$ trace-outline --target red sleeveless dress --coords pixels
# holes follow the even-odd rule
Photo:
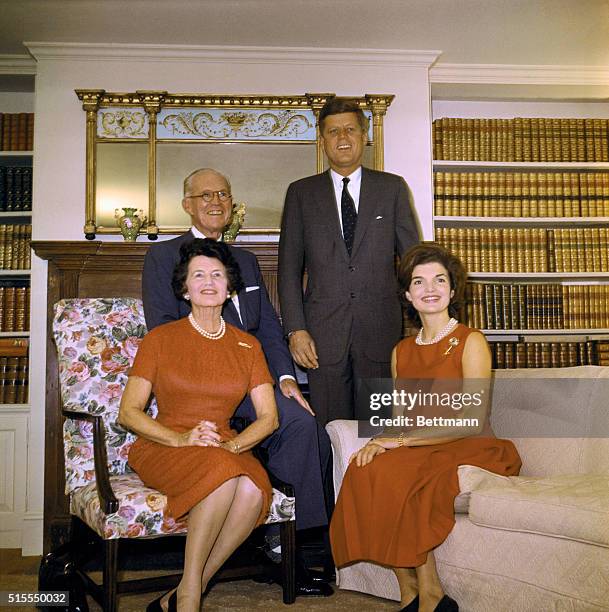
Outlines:
[[[459,494],[458,465],[474,465],[501,475],[517,475],[522,463],[513,442],[494,438],[489,426],[481,436],[464,438],[444,444],[395,448],[375,457],[368,466],[358,467],[352,462],[345,475],[330,526],[330,536],[334,560],[338,567],[358,561],[367,561],[392,567],[416,567],[425,563],[428,553],[444,541],[454,526],[454,499]],[[397,379],[463,379],[462,358],[466,338],[475,330],[459,324],[452,333],[437,343],[430,345],[416,345],[414,336],[403,340],[396,347]],[[460,342],[446,354],[450,339],[456,337]]]

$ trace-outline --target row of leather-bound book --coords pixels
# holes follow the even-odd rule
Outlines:
[[[0,212],[23,211],[31,211],[32,207],[32,168],[28,166],[0,166]]]
[[[444,227],[435,227],[436,241],[460,257],[469,272],[609,272],[609,227],[603,227],[568,228],[552,228]]]
[[[572,342],[490,342],[493,361],[493,368],[498,369],[529,368],[548,368],[567,367],[583,365],[609,365],[609,341],[602,341]]]
[[[433,155],[436,160],[517,162],[600,162],[609,161],[609,119],[553,118],[518,118],[508,119],[439,118],[433,121]]]
[[[0,356],[0,404],[18,404],[27,403],[28,399],[28,357],[4,357]]]
[[[34,123],[34,113],[0,113],[0,150],[7,151],[29,151],[33,150]]]
[[[28,340],[24,338],[0,338],[0,404],[19,404],[28,402]]]
[[[29,331],[29,322],[30,300],[31,291],[29,286],[16,286],[9,281],[0,281],[0,331],[14,332],[25,331]]]
[[[31,263],[31,252],[30,245],[32,228],[30,224],[0,224],[0,269],[9,270],[26,270],[30,269]]]
[[[466,289],[466,305],[465,314],[468,325],[480,329],[541,329],[609,329],[609,285],[563,285],[552,283],[525,284],[469,282]]]
[[[449,172],[435,171],[434,176],[434,211],[436,216],[514,217],[609,217],[609,172]]]

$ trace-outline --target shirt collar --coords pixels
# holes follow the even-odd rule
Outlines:
[[[208,237],[206,236],[193,225],[190,229],[190,231],[193,235],[195,238],[199,238],[204,239]],[[218,241],[222,241],[222,234],[218,240]]]
[[[342,183],[344,177],[336,172],[330,168],[330,174],[334,185],[342,190],[343,182]],[[360,165],[355,171],[345,178],[349,178],[349,182],[352,183],[361,181],[362,168]]]

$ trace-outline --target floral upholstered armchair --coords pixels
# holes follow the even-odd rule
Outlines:
[[[65,493],[69,495],[70,513],[73,518],[73,535],[80,532],[83,522],[104,542],[104,585],[98,587],[78,569],[77,572],[106,612],[114,612],[116,608],[118,543],[120,539],[155,537],[187,533],[187,520],[175,521],[165,513],[166,497],[156,490],[145,486],[127,464],[128,452],[136,437],[117,423],[120,399],[127,380],[129,369],[146,330],[141,301],[133,298],[63,299],[55,305],[53,332],[58,354],[60,392],[65,420],[63,429],[65,468]],[[293,603],[295,596],[295,567],[294,550],[295,518],[293,489],[284,485],[283,490],[275,489],[267,523],[280,523],[284,603]],[[156,404],[153,398],[149,408],[150,414],[156,417]],[[123,585],[119,590],[145,590],[140,587],[126,589]],[[150,590],[158,590],[158,582]],[[72,541],[72,549],[79,545]]]

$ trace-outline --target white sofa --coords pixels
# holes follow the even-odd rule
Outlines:
[[[496,371],[490,422],[498,437],[511,437],[507,433],[524,432],[511,438],[519,450],[523,463],[519,477],[500,477],[471,466],[461,466],[459,470],[460,494],[456,501],[456,525],[447,539],[435,552],[440,577],[446,592],[457,600],[463,612],[516,611],[589,611],[609,610],[609,417],[609,367],[581,366],[573,368]],[[393,573],[386,568],[361,562],[337,571],[339,588],[355,590],[399,601],[399,589]],[[333,421],[326,426],[334,448],[334,487],[338,494],[350,455],[365,443],[367,439],[357,438],[357,421]],[[587,427],[594,437],[577,432],[578,437],[523,437],[529,434],[540,435],[545,420],[555,428],[566,418],[570,423]],[[569,379],[567,394],[564,384],[556,379]]]

